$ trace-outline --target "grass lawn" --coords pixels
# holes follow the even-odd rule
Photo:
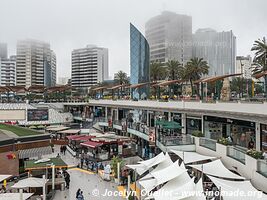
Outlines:
[[[36,131],[26,128],[13,125],[1,124],[0,125],[0,129],[5,130],[7,130],[12,132],[19,136],[23,136],[36,135],[41,134],[41,132]]]

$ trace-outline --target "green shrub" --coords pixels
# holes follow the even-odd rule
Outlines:
[[[112,169],[114,172],[115,178],[118,178],[117,170],[118,172],[117,168],[119,162],[120,164],[120,168],[121,170],[124,165],[124,162],[120,157],[116,156],[114,156],[111,161],[111,165]]]
[[[247,151],[247,155],[248,155],[256,159],[260,159],[264,156],[262,156],[262,152],[252,149],[251,149]]]
[[[218,139],[217,142],[218,143],[226,146],[229,145],[230,145],[230,144],[227,138],[222,137]]]
[[[193,131],[192,134],[193,136],[198,137],[204,137],[204,135],[201,131],[195,130],[197,131]]]

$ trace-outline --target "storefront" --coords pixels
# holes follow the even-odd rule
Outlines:
[[[267,125],[263,124],[261,124],[261,151],[263,151],[267,152]]]
[[[201,131],[202,129],[202,119],[200,117],[194,116],[187,116],[186,121],[186,133],[191,135],[192,134],[195,132]]]
[[[204,116],[204,133],[205,137],[216,140],[222,137],[226,138],[231,135],[234,144],[244,147],[247,147],[249,142],[252,140],[255,144],[256,139],[255,138],[255,124],[256,123],[247,121],[234,119],[224,118],[209,116]]]
[[[181,115],[180,113],[171,113],[171,121],[174,121],[180,124],[181,126],[182,122]]]

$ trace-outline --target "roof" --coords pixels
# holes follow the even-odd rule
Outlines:
[[[204,83],[202,82],[210,83],[208,82],[213,82],[224,79],[225,78],[236,76],[238,76],[242,75],[242,73],[239,73],[235,74],[230,74],[218,76],[209,77],[200,79],[194,82],[194,84],[197,84],[201,82]]]
[[[254,74],[253,77],[256,77],[254,78],[258,79],[262,77],[267,75],[267,71],[265,71],[263,72]]]
[[[93,88],[92,91],[96,91],[106,89],[108,87],[102,86],[101,87]]]
[[[180,123],[173,121],[161,120],[157,120],[156,123],[156,125],[159,125],[163,127],[161,128],[168,129],[181,129],[182,127],[180,124]]]
[[[20,194],[21,193],[2,193],[1,195],[0,193],[0,198],[1,200],[25,200],[30,198],[34,193],[22,193],[22,199],[21,199]]]
[[[127,87],[128,88],[139,88],[151,83],[147,82],[145,83],[134,84]]]
[[[30,158],[39,157],[45,155],[52,154],[52,150],[51,146],[48,146],[46,147],[31,148],[29,149],[19,150],[19,159]]]
[[[170,81],[165,81],[157,84],[153,86],[160,86],[161,87],[176,83],[186,82],[183,80],[168,80]]]
[[[28,178],[20,180],[12,186],[10,187],[15,188],[26,188],[31,187],[29,188],[43,187],[44,183],[44,179],[43,178],[29,177]],[[48,182],[48,179],[45,179],[46,183]]]
[[[110,90],[119,89],[119,88],[127,86],[126,84],[121,84],[123,85],[116,85],[110,88],[107,88]]]
[[[48,128],[45,130],[50,131],[62,131],[70,128],[71,127],[59,126],[57,127]]]
[[[80,137],[76,137],[71,140],[80,141],[86,141],[90,139],[95,137],[96,136],[86,135],[81,135]]]
[[[56,168],[64,168],[69,166],[60,158],[50,158],[50,160],[46,162],[36,163],[34,163],[38,160],[33,160],[25,161],[24,167],[25,165],[25,170],[43,169],[50,168],[51,168],[51,164],[54,164]]]
[[[83,143],[82,143],[79,145],[92,148],[96,148],[103,145],[103,143],[101,142],[88,141]]]
[[[0,174],[0,182],[2,182],[2,181],[11,177],[13,176],[11,175],[4,175]]]
[[[86,135],[70,135],[65,137],[70,140],[75,140],[73,139],[78,138]]]
[[[182,159],[185,164],[196,162],[208,160],[212,160],[217,158],[216,157],[206,156],[200,154],[195,152],[184,152],[182,151],[170,150],[177,155]]]
[[[80,129],[66,129],[68,130],[63,130],[58,132],[58,133],[69,134],[78,134],[80,131]],[[67,128],[69,127],[64,127]]]

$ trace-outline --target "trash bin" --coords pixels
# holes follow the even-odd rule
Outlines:
[[[61,186],[61,191],[64,191],[65,189],[65,183],[62,183]]]

